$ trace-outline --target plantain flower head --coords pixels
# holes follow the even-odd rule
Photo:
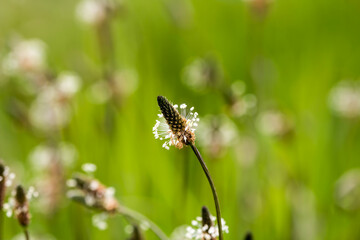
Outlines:
[[[199,121],[198,114],[197,112],[194,112],[194,107],[192,107],[187,111],[187,104],[180,104],[180,110],[178,105],[172,105],[166,98],[162,96],[158,96],[157,100],[162,114],[158,114],[159,118],[153,128],[153,133],[156,139],[165,140],[163,147],[168,150],[170,146],[174,145],[176,148],[181,149],[185,145],[193,144],[195,140],[195,131]]]
[[[219,234],[216,221],[216,217],[212,216],[206,206],[205,208],[205,205],[202,209],[202,215],[201,217],[197,217],[196,220],[192,220],[192,226],[188,226],[186,230],[185,239],[188,240],[217,240]],[[223,232],[228,233],[229,229],[224,220],[225,219],[221,219],[221,221]]]
[[[20,185],[19,185],[12,191],[12,196],[8,199],[8,203],[4,203],[4,209],[8,218],[14,215],[17,220],[22,227],[26,227],[29,225],[31,217],[30,213],[29,202],[34,198],[38,197],[38,193],[36,192],[34,187],[29,187],[28,191],[27,191]]]

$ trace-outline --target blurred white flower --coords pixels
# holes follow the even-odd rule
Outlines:
[[[89,173],[93,173],[97,170],[97,166],[94,164],[90,163],[86,163],[81,166],[83,167],[81,167],[84,172]]]
[[[31,152],[29,156],[29,160],[35,170],[41,171],[46,169],[50,167],[52,162],[57,161],[61,162],[61,164],[67,167],[71,166],[75,162],[77,157],[77,153],[76,148],[72,144],[64,142],[60,142],[57,147],[44,144],[39,145]]]
[[[170,240],[184,240],[184,236],[185,236],[187,232],[187,227],[189,226],[184,225],[182,226],[180,226],[174,229],[175,230],[171,233]]]
[[[177,1],[171,0],[173,1],[168,1],[164,2],[165,4],[166,10],[168,11],[171,18],[175,24],[179,27],[185,28],[192,24],[193,20],[193,14],[194,10],[191,1],[187,0],[183,1]]]
[[[127,225],[126,225],[124,229],[125,233],[129,235],[133,233],[134,229],[134,226],[129,224]]]
[[[293,231],[292,235],[294,240],[311,240],[318,239],[319,223],[316,213],[316,206],[315,197],[312,191],[304,186],[300,185],[295,186],[290,186],[287,192],[287,196],[292,208],[292,217]]]
[[[203,122],[199,124],[198,131],[198,141],[199,145],[205,148],[205,151],[209,153],[212,157],[217,158],[222,156],[226,151],[229,147],[233,146],[238,136],[238,131],[236,125],[225,115],[209,115],[204,117]]]
[[[242,117],[247,115],[251,115],[255,113],[257,108],[257,99],[255,95],[251,94],[245,94],[246,88],[246,86],[244,82],[240,81],[236,81],[231,85],[231,89],[233,101],[231,106],[231,110],[234,116],[238,117]]]
[[[114,75],[112,84],[113,94],[116,96],[127,97],[127,96],[132,94],[137,89],[138,83],[138,76],[136,71],[131,69],[124,69],[120,71],[116,71]]]
[[[35,173],[35,178],[33,179],[40,194],[40,196],[36,204],[37,210],[45,214],[53,214],[61,205],[61,201],[63,197],[64,185],[65,179],[64,177],[65,167],[71,167],[76,160],[77,156],[77,150],[71,143],[61,142],[56,145],[42,144],[35,147],[33,151],[29,155],[29,160]]]
[[[39,193],[35,190],[35,187],[31,186],[30,186],[26,194],[26,196],[27,200],[31,200],[31,199],[39,197]]]
[[[76,9],[76,15],[78,19],[82,22],[86,24],[92,25],[96,25],[102,23],[106,18],[106,9],[103,3],[103,1],[99,0],[82,0],[78,5]]]
[[[211,58],[199,58],[192,61],[189,65],[184,68],[183,73],[182,79],[184,83],[196,91],[200,91],[210,87],[216,87],[219,82],[222,78],[222,72],[220,68],[217,64],[216,61]]]
[[[249,136],[242,136],[236,141],[235,154],[237,159],[240,164],[245,167],[248,167],[253,165],[256,159],[258,152],[258,147],[257,143],[255,139]]]
[[[116,2],[112,0],[82,0],[78,5],[76,9],[76,17],[77,17],[79,21],[83,22],[85,24],[93,26],[99,25],[105,21],[114,11],[118,9],[121,3],[120,4],[121,0]]]
[[[67,184],[70,189],[67,192],[67,197],[81,203],[86,206],[92,208],[107,212],[108,213],[113,213],[117,211],[119,204],[115,197],[115,189],[112,187],[107,187],[95,179],[87,176],[82,175],[78,175],[67,181]]]
[[[46,65],[45,60],[46,59],[45,44],[43,41],[36,39],[31,39],[27,40],[22,40],[15,43],[11,50],[8,54],[3,61],[3,65],[2,67],[5,74],[10,75],[21,73],[31,73],[36,72],[43,71]]]
[[[292,122],[289,120],[287,116],[279,111],[275,110],[268,110],[263,112],[259,115],[259,116],[257,120],[257,126],[259,131],[265,135],[276,137],[280,137],[284,136],[292,130],[293,126]]]
[[[211,221],[216,224],[211,225],[213,226],[208,226],[207,224],[203,225],[202,218],[203,217],[197,217],[195,221],[194,219],[191,224],[193,226],[188,226],[186,229],[185,239],[198,240],[196,239],[215,240],[219,235],[219,233],[217,225],[216,217],[212,216],[211,217]],[[224,233],[228,233],[229,229],[224,219],[221,219],[222,229]]]
[[[93,215],[92,220],[92,222],[93,226],[94,226],[100,230],[106,230],[108,226],[107,221],[108,217],[108,213],[104,212],[102,213],[101,213]]]
[[[143,231],[147,231],[150,227],[150,225],[148,221],[141,221],[140,226],[140,227]]]
[[[59,76],[54,83],[46,86],[42,88],[37,97],[32,104],[30,108],[29,113],[30,122],[37,128],[44,131],[51,131],[58,130],[62,128],[67,125],[71,117],[70,100],[79,89],[81,85],[80,78],[75,74],[68,72],[62,72]]]
[[[90,88],[88,94],[90,101],[97,104],[103,104],[110,100],[112,95],[112,91],[109,85],[104,79],[93,84]]]
[[[71,113],[69,105],[62,101],[61,97],[59,94],[58,90],[53,87],[46,87],[38,96],[32,104],[30,108],[29,114],[30,121],[33,126],[43,131],[51,131],[58,130],[66,126],[70,119]]]
[[[343,174],[336,183],[335,188],[335,196],[336,204],[343,209],[347,211],[352,211],[359,210],[360,208],[360,169],[351,169]]]
[[[360,117],[360,82],[342,81],[332,88],[329,97],[329,103],[330,107],[334,112],[340,116],[347,118],[355,118]]]
[[[81,80],[79,76],[74,73],[70,72],[63,72],[59,74],[59,75],[56,82],[56,86],[60,93],[64,95],[64,97],[72,98],[79,90],[81,87]]]
[[[89,99],[93,102],[98,104],[102,104],[107,102],[112,98],[121,101],[127,98],[127,97],[135,92],[138,86],[138,81],[137,72],[133,70],[129,69],[125,69],[120,71],[115,72],[112,78],[108,81],[104,80],[99,81],[93,84],[89,90]]]
[[[9,167],[6,166],[3,174],[5,179],[5,185],[6,187],[10,187],[12,184],[16,176],[15,173],[11,172]],[[2,178],[1,181],[3,180]]]

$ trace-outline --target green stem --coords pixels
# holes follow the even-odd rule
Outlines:
[[[113,37],[111,29],[111,22],[112,18],[107,18],[103,23],[98,26],[97,27],[98,40],[99,48],[99,53],[101,58],[103,71],[103,76],[105,80],[110,81],[113,76],[112,77],[113,72],[115,69],[115,61],[116,63],[115,56],[115,49]]]
[[[132,219],[140,223],[144,222],[148,223],[151,230],[162,240],[169,240],[169,239],[166,235],[155,223],[150,220],[145,216],[138,212],[123,206],[120,206],[117,212],[127,218]]]
[[[212,191],[216,209],[217,219],[219,235],[219,240],[223,240],[222,228],[221,217],[220,205],[219,202],[215,186],[212,179],[209,171],[200,153],[196,147],[193,143],[191,143],[189,144],[194,152],[200,163],[207,178],[210,185]]]
[[[24,232],[25,238],[26,240],[30,240],[29,232],[28,232],[27,228],[24,228]]]
[[[3,240],[4,231],[3,233],[4,227],[3,228],[4,221],[4,214],[3,209],[4,208],[0,207],[0,240]]]

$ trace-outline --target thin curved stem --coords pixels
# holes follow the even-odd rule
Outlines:
[[[207,178],[210,185],[212,191],[216,209],[217,220],[218,226],[219,236],[219,240],[223,240],[222,228],[221,217],[220,205],[219,202],[215,186],[212,179],[209,171],[200,153],[196,147],[193,143],[188,144],[190,145],[200,163]]]
[[[28,232],[27,228],[24,228],[24,232],[25,238],[26,240],[30,240],[29,232]]]
[[[148,224],[150,229],[162,240],[169,240],[169,239],[165,233],[153,222],[150,220],[145,216],[138,212],[123,206],[119,207],[117,212],[127,218],[132,219],[140,223],[145,222]]]
[[[4,225],[4,215],[2,207],[0,207],[0,240],[3,240],[4,232],[3,233],[4,228],[3,223]]]

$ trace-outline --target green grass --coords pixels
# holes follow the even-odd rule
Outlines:
[[[240,136],[249,135],[255,138],[259,152],[253,165],[245,166],[239,163],[231,149],[220,159],[212,160],[205,149],[200,148],[218,190],[223,216],[230,228],[230,233],[224,235],[225,239],[241,239],[249,229],[257,239],[350,239],[360,239],[358,227],[360,216],[358,212],[346,212],[337,207],[334,200],[335,183],[346,170],[359,167],[360,120],[348,120],[334,116],[328,106],[328,91],[339,81],[345,79],[358,79],[360,72],[360,33],[358,29],[360,21],[360,4],[356,1],[274,0],[267,15],[262,19],[255,16],[247,4],[239,0],[206,0],[186,1],[192,5],[192,18],[189,25],[181,27],[172,20],[165,7],[165,3],[176,2],[181,5],[183,0],[126,1],[126,10],[112,25],[118,69],[127,68],[136,69],[138,76],[138,89],[126,99],[120,108],[106,105],[95,105],[88,100],[88,90],[91,84],[101,78],[101,66],[95,30],[90,27],[79,24],[75,17],[76,1],[12,0],[2,2],[0,9],[0,60],[6,53],[9,40],[15,33],[27,38],[38,38],[46,42],[49,68],[56,73],[66,69],[77,72],[83,80],[83,88],[72,103],[74,113],[70,124],[61,133],[59,139],[75,144],[79,156],[73,168],[66,169],[66,177],[79,170],[84,162],[94,162],[98,167],[96,177],[106,184],[116,188],[116,195],[122,204],[137,210],[156,222],[168,235],[178,226],[191,223],[206,204],[215,215],[211,191],[196,159],[189,148],[181,150],[173,148],[167,151],[161,147],[161,142],[153,138],[152,129],[159,111],[156,100],[157,95],[163,95],[175,103],[185,102],[194,107],[202,117],[209,114],[230,114],[219,91],[213,90],[195,92],[181,81],[183,68],[197,57],[213,56],[222,67],[227,85],[240,79],[246,83],[248,93],[256,94],[258,101],[258,113],[245,119],[232,118],[237,124]],[[91,225],[91,212],[67,200],[65,194],[58,211],[52,216],[42,214],[33,209],[30,233],[48,233],[59,239],[125,239],[124,230],[126,223],[121,217],[110,218],[108,231],[99,231]],[[10,99],[20,97],[10,81],[0,89],[0,157],[17,172],[17,181],[28,187],[36,176],[27,160],[32,149],[47,139],[43,134],[33,133],[14,122],[4,110]],[[255,127],[258,114],[263,110],[272,107],[283,110],[294,121],[294,132],[290,138],[282,139],[263,136]],[[5,239],[10,239],[21,231],[14,219],[6,219]],[[264,60],[270,70],[255,78],[251,71],[258,60]],[[113,113],[115,128],[106,133],[103,125],[106,112],[109,107]],[[313,237],[309,237],[309,228],[302,229],[298,237],[294,237],[296,224],[315,228]],[[147,239],[157,239],[150,232]],[[317,223],[305,225],[313,220]]]

